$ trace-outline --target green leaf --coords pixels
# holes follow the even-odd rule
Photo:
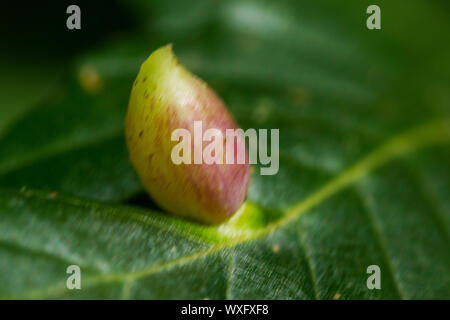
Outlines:
[[[137,34],[120,37],[93,50],[74,62],[75,71],[62,96],[30,109],[20,117],[9,117],[0,128],[0,298],[130,299],[416,299],[450,299],[449,254],[450,208],[450,113],[448,88],[450,84],[449,43],[436,35],[450,34],[449,22],[440,2],[415,1],[404,20],[405,9],[397,4],[382,3],[382,32],[365,30],[365,9],[369,3],[354,0],[344,4],[331,1],[195,1],[189,15],[180,1],[149,4],[137,1],[130,4],[147,25]],[[246,205],[228,223],[212,227],[169,216],[160,210],[145,194],[129,162],[123,134],[123,124],[129,93],[141,62],[158,46],[173,41],[175,53],[185,65],[219,92],[242,128],[280,128],[280,170],[276,176],[261,176],[255,166]],[[81,291],[66,289],[66,268],[74,263],[82,269]],[[369,290],[366,285],[368,265],[380,265],[382,290]],[[422,17],[433,17],[428,24],[410,24]],[[83,76],[88,69],[99,87]]]

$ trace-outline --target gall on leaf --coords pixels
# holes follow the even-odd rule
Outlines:
[[[232,216],[241,206],[246,198],[250,177],[249,161],[243,135],[235,134],[233,144],[229,140],[226,131],[239,129],[234,120],[222,101],[205,82],[193,75],[180,64],[173,53],[171,45],[167,45],[153,52],[142,65],[132,88],[125,123],[126,140],[131,161],[145,189],[159,206],[173,214],[207,223],[220,223]],[[203,139],[199,141],[195,131],[201,123],[202,134],[213,128],[224,137],[221,141],[223,153],[216,155],[216,148],[211,154],[222,161],[207,163],[203,161],[209,145],[218,138]],[[183,159],[190,159],[179,163],[174,163],[172,155],[175,149],[180,144],[189,146],[181,150],[180,155]],[[188,140],[186,136],[173,138],[173,134],[178,128],[191,135]],[[233,147],[227,158],[227,140]]]

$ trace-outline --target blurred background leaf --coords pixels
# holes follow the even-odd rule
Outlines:
[[[25,12],[12,6],[0,29],[6,47],[2,52],[0,87],[0,298],[213,298],[249,299],[450,298],[449,255],[450,185],[450,39],[449,4],[444,1],[381,1],[382,31],[369,31],[365,26],[367,1],[299,1],[214,0],[170,1],[79,2],[82,12],[82,31],[70,31],[65,28],[67,3],[39,5]],[[123,122],[131,86],[142,62],[154,49],[171,42],[180,61],[216,89],[242,128],[280,128],[280,172],[274,176],[261,176],[255,167],[245,210],[236,218],[221,226],[209,227],[165,215],[145,194],[128,160],[123,133]],[[77,263],[82,268],[82,291],[66,290],[66,266]],[[382,269],[382,290],[368,290],[366,268],[375,263]]]

